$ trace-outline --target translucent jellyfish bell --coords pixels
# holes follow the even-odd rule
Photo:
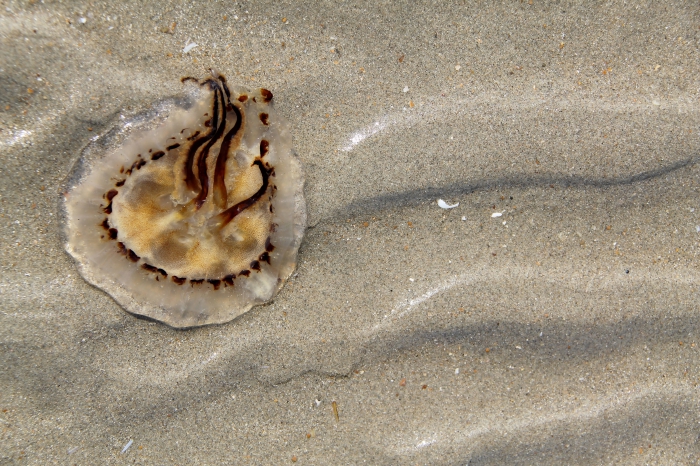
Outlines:
[[[226,322],[273,297],[296,267],[296,256],[306,225],[302,168],[293,150],[287,122],[273,109],[271,91],[228,87],[224,77],[215,73],[204,80],[182,79],[191,91],[188,97],[162,104],[161,108],[127,122],[88,145],[67,180],[62,203],[66,250],[76,259],[81,274],[89,282],[106,291],[129,312],[161,321],[176,328]]]

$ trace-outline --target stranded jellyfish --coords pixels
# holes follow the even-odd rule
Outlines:
[[[161,321],[176,328],[226,322],[273,297],[293,271],[306,222],[302,168],[293,150],[287,122],[272,108],[272,93],[265,89],[253,90],[228,86],[224,77],[215,73],[206,79],[183,78],[189,93],[185,98],[170,101],[149,114],[121,123],[120,127],[93,141],[83,152],[66,185],[62,203],[66,249],[75,259],[85,280],[106,291],[130,313]]]

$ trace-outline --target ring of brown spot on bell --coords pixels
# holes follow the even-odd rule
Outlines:
[[[207,282],[211,284],[213,286],[214,290],[218,290],[220,286],[221,282],[221,280],[217,279],[208,279]]]
[[[229,274],[222,279],[225,285],[231,286],[232,287],[234,286],[234,282],[235,276],[234,274]]]
[[[269,149],[269,143],[267,140],[263,139],[262,139],[260,143],[260,156],[261,158],[265,156],[268,153]]]
[[[268,89],[261,88],[260,91],[264,103],[268,103],[273,99],[273,95],[271,91],[267,90]]]
[[[157,160],[164,156],[166,152],[160,151],[157,152],[153,153],[151,157],[151,160]]]
[[[118,252],[123,255],[125,255],[127,254],[127,250],[123,242],[118,242],[117,245],[119,251]]]
[[[199,83],[204,85],[209,84],[214,92],[214,98],[212,116],[205,122],[205,126],[212,127],[211,131],[200,137],[200,131],[197,131],[187,138],[188,141],[195,141],[188,151],[193,158],[206,159],[194,149],[204,146],[202,152],[206,153],[216,140],[220,138],[225,127],[226,112],[234,112],[237,119],[233,129],[224,140],[225,152],[228,153],[228,144],[241,129],[242,115],[242,110],[223,99],[221,89],[215,81],[209,80]],[[274,176],[274,168],[258,159],[253,165],[258,165],[264,180],[263,185],[259,191],[239,207],[241,211],[255,202],[266,189],[268,176]],[[271,263],[268,251],[274,249],[267,238],[266,251],[250,264],[250,269],[261,272],[261,262]],[[231,274],[219,279],[206,279],[216,291],[223,282],[225,286],[234,286],[235,275]],[[126,173],[127,177],[147,163],[139,153],[136,159],[127,170],[122,166],[120,172]],[[132,250],[126,247],[123,242],[118,242],[119,252],[133,262],[139,262],[141,258]],[[112,200],[119,192],[114,188],[102,195],[109,203],[103,210],[109,215],[112,211]],[[171,276],[174,283],[183,284],[189,281],[192,286],[204,283],[205,279],[189,279],[185,277]],[[164,277],[169,276],[165,270],[143,262],[142,268],[150,272],[159,273]],[[110,228],[109,219],[105,218],[102,225],[112,239],[117,239],[118,232],[116,228]],[[263,139],[260,143],[260,158],[264,157],[269,151],[269,141]],[[157,160],[165,156],[166,152],[149,149],[151,160]],[[269,114],[264,112],[259,115],[263,124],[269,125]],[[167,151],[179,148],[182,144],[177,143],[166,146]],[[261,92],[267,103],[271,98],[271,92]],[[238,97],[238,101],[243,102],[248,101],[248,96],[244,94]],[[239,274],[247,278],[251,274],[250,270],[244,270]],[[199,178],[200,197],[202,196],[201,187],[207,182]],[[224,81],[222,86],[227,98],[230,95]],[[125,185],[126,179],[117,182],[118,187]],[[218,157],[216,161],[221,162],[220,158],[225,162],[226,158]],[[196,163],[196,160],[189,159],[190,163]],[[225,112],[222,107],[226,104]],[[205,117],[210,115],[205,113]],[[177,139],[173,137],[168,139]]]
[[[158,273],[158,268],[149,264],[145,263],[140,266],[143,268],[143,269],[149,271],[149,272]]]
[[[272,93],[264,89],[227,88],[224,79],[212,70],[210,79],[183,78],[186,91],[173,98],[167,113],[158,107],[135,120],[145,131],[130,131],[128,125],[119,124],[107,139],[100,139],[82,154],[83,159],[71,175],[62,200],[65,204],[66,250],[76,259],[86,280],[110,293],[127,311],[182,328],[225,322],[274,297],[296,267],[298,250],[306,223],[302,167],[294,152],[284,119],[274,108]],[[237,122],[236,108],[241,112],[243,125],[238,133],[233,133],[227,146],[223,139]],[[182,178],[188,165],[193,171],[193,184]],[[217,183],[214,177],[218,166],[224,167],[222,181]],[[217,201],[214,188],[218,184],[226,194]],[[276,247],[271,245],[268,236],[275,237]],[[193,158],[189,159],[190,149],[196,145]],[[105,152],[98,161],[96,152]]]

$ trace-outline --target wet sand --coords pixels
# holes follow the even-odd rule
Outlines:
[[[513,2],[509,4],[265,2],[195,5],[166,1],[148,4],[6,2],[0,14],[0,410],[0,464],[697,464],[700,460],[700,325],[698,252],[700,248],[700,94],[700,10],[689,2],[644,5]],[[296,149],[305,167],[309,228],[301,247],[297,272],[274,300],[227,324],[182,331],[127,315],[108,295],[86,283],[63,248],[57,217],[63,179],[93,136],[179,92],[181,76],[202,76],[213,66],[232,82],[273,90],[276,107],[291,123]],[[437,206],[438,198],[460,206],[447,210]]]

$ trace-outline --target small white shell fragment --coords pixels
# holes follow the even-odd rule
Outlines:
[[[461,220],[464,221],[466,221],[466,216],[462,216]]]
[[[455,375],[458,375],[460,372],[460,370],[461,369],[457,368],[455,370]]]
[[[456,203],[452,205],[449,204],[442,199],[438,199],[437,203],[439,204],[437,205],[443,209],[451,209],[456,207],[459,206],[459,202]]]
[[[121,454],[123,454],[130,448],[133,443],[133,441],[131,438],[123,448],[121,451]]]
[[[407,86],[406,85],[403,89],[404,94],[405,93],[409,92],[409,87]]]
[[[165,101],[149,113],[121,121],[119,126],[87,145],[66,181],[62,198],[65,248],[76,260],[82,278],[111,295],[126,311],[180,328],[224,323],[273,298],[293,272],[306,223],[302,168],[294,151],[288,124],[274,109],[270,90],[228,86],[224,77],[214,72],[206,79],[184,78],[189,94]]]
[[[194,48],[198,46],[198,44],[194,42],[192,42],[188,44],[183,48],[183,53],[185,54],[192,50]]]
[[[700,233],[700,225],[697,225],[696,228],[696,232],[699,233]]]
[[[491,217],[494,218],[501,217],[503,213],[501,212],[495,212],[491,214]]]

